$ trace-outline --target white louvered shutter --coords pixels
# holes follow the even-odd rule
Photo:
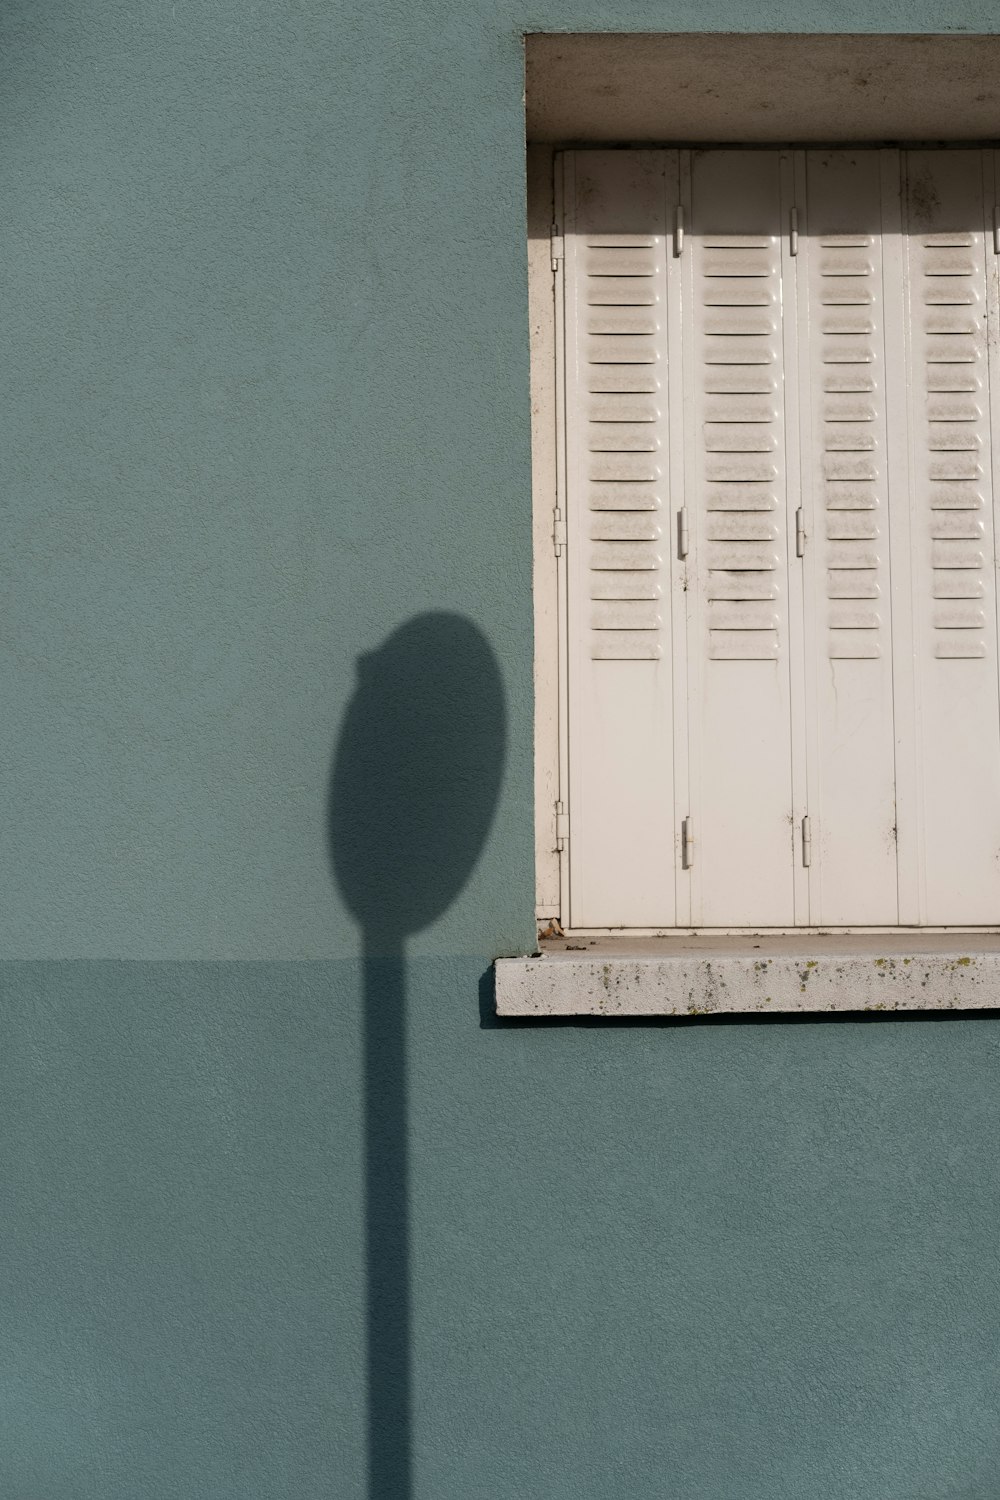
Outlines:
[[[916,785],[907,788],[915,858],[903,920],[935,925],[1000,923],[1000,706],[998,695],[993,445],[991,441],[989,323],[997,346],[996,270],[992,223],[996,198],[991,151],[912,151],[905,153],[904,210],[906,231],[910,373],[910,528],[911,546]],[[994,422],[999,394],[994,383]]]
[[[564,156],[566,319],[566,476],[569,541],[567,576],[569,712],[570,908],[573,926],[671,926],[675,920],[670,507],[669,484],[667,237],[668,202],[676,202],[676,152],[586,152]]]
[[[802,500],[804,532],[806,742],[812,855],[809,871],[809,921],[816,925],[894,925],[898,919],[896,857],[889,472],[899,466],[905,506],[905,427],[894,448],[889,441],[886,400],[888,378],[902,375],[904,347],[898,315],[891,330],[896,340],[887,358],[885,276],[898,285],[900,263],[898,190],[892,192],[896,153],[888,153],[888,202],[884,205],[882,152],[806,152],[798,165],[799,241],[797,262],[802,434]]]
[[[789,517],[782,311],[783,193],[789,161],[775,152],[694,152],[690,173],[690,243],[685,262],[686,343],[683,387],[689,460],[684,495],[692,544],[688,567],[691,799],[696,831],[696,855],[692,872],[692,921],[697,926],[783,926],[795,922],[790,658]]]
[[[565,236],[563,375],[559,410],[568,529],[564,595],[570,899],[563,912],[574,928],[1000,926],[1000,701],[995,520],[1000,429],[997,166],[992,150],[567,152],[559,161]]]

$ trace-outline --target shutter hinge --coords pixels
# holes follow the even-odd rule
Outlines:
[[[684,236],[684,211],[682,205],[677,205],[675,209],[674,224],[674,257],[679,257],[683,254]]]
[[[557,558],[562,556],[567,540],[567,528],[566,521],[562,516],[561,511],[557,509],[554,513],[553,534],[554,551]]]
[[[796,556],[800,558],[804,556],[806,536],[804,525],[804,517],[802,508],[797,508],[795,516],[795,536]]]
[[[557,271],[564,257],[564,239],[557,226],[553,224],[551,232],[550,250],[551,260],[551,268],[553,272]]]
[[[1000,205],[994,205],[993,210],[993,246],[994,254],[1000,255]]]
[[[555,805],[555,825],[556,847],[557,852],[564,852],[569,838],[569,818],[565,808],[565,804],[561,801],[557,801]]]
[[[801,824],[802,848],[802,860],[804,868],[809,868],[811,864],[811,828],[809,815],[804,815]]]
[[[796,207],[790,209],[790,230],[789,237],[790,253],[793,257],[798,255],[798,211]]]
[[[691,869],[694,862],[694,839],[693,818],[689,815],[682,820],[681,829],[681,842],[682,868]]]
[[[683,559],[687,557],[689,548],[689,531],[687,506],[682,506],[678,512],[678,537],[677,541],[679,558]]]

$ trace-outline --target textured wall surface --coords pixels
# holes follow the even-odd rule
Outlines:
[[[525,30],[697,30],[706,8],[689,0],[474,0],[469,5],[10,0],[0,10],[1,491],[3,860],[0,861],[0,1491],[20,1500],[391,1500],[366,1482],[366,1208],[406,1214],[412,1494],[421,1500],[992,1500],[1000,1487],[1000,1024],[994,1019],[600,1026],[485,1025],[488,962],[532,943],[529,484],[521,33]],[[445,611],[473,626],[489,653],[443,641],[435,701],[480,771],[457,759],[457,820],[482,770],[482,723],[496,723],[503,763],[489,764],[489,821],[452,829],[421,901],[406,906],[406,768],[395,746],[366,731],[350,738],[354,706],[415,619]],[[711,9],[716,30],[930,31],[942,22],[929,0],[813,5],[724,1]],[[330,858],[338,837],[338,744],[369,747],[374,785],[385,785],[368,866],[355,830],[347,873]],[[998,29],[987,0],[948,8],[950,30]],[[405,1140],[406,1158],[388,1190],[372,1198],[372,1165]],[[486,663],[472,683],[449,663]]]

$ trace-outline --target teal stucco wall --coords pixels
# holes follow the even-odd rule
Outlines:
[[[1000,1491],[999,1021],[982,1018],[602,1026],[491,1025],[486,979],[491,958],[532,944],[529,483],[521,46],[523,30],[699,30],[705,6],[629,0],[475,0],[465,6],[173,0],[11,0],[0,9],[0,233],[4,630],[0,647],[4,857],[0,863],[0,1493],[22,1500],[342,1500],[609,1500],[992,1500]],[[715,30],[933,31],[943,12],[928,2],[723,4],[708,15]],[[393,716],[402,640],[431,643],[438,739]],[[968,0],[946,11],[951,30],[997,30],[994,4]],[[349,820],[373,787],[370,842]],[[430,828],[440,858],[422,865],[413,845]],[[423,772],[414,792],[404,751],[417,743]],[[386,1346],[366,1381],[366,1337]]]

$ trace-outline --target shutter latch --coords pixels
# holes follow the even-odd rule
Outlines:
[[[678,556],[681,560],[687,557],[689,548],[689,530],[687,506],[682,506],[678,512]]]
[[[567,530],[566,521],[563,517],[561,512],[558,508],[554,513],[553,532],[553,542],[556,558],[561,557],[567,542]]]
[[[802,848],[802,863],[805,868],[811,867],[811,828],[809,815],[804,815],[801,824]]]
[[[556,272],[564,257],[564,240],[562,234],[558,230],[558,226],[553,225],[551,231],[551,269]]]
[[[801,507],[796,510],[795,519],[795,534],[796,556],[800,558],[804,556],[806,535],[805,537],[804,517],[802,508]]]
[[[681,829],[681,845],[682,867],[686,869],[691,869],[694,862],[694,839],[693,818],[689,815],[682,820]]]
[[[791,256],[797,256],[798,252],[799,235],[798,230],[798,211],[796,207],[791,207],[790,212],[789,235],[789,247]]]
[[[565,808],[565,804],[561,801],[557,801],[555,805],[555,822],[556,848],[557,852],[564,852],[569,836],[569,818]]]
[[[994,205],[993,210],[993,244],[994,254],[1000,255],[1000,205]]]
[[[682,205],[677,205],[675,209],[674,236],[674,256],[680,258],[683,252],[684,236],[684,213]]]

